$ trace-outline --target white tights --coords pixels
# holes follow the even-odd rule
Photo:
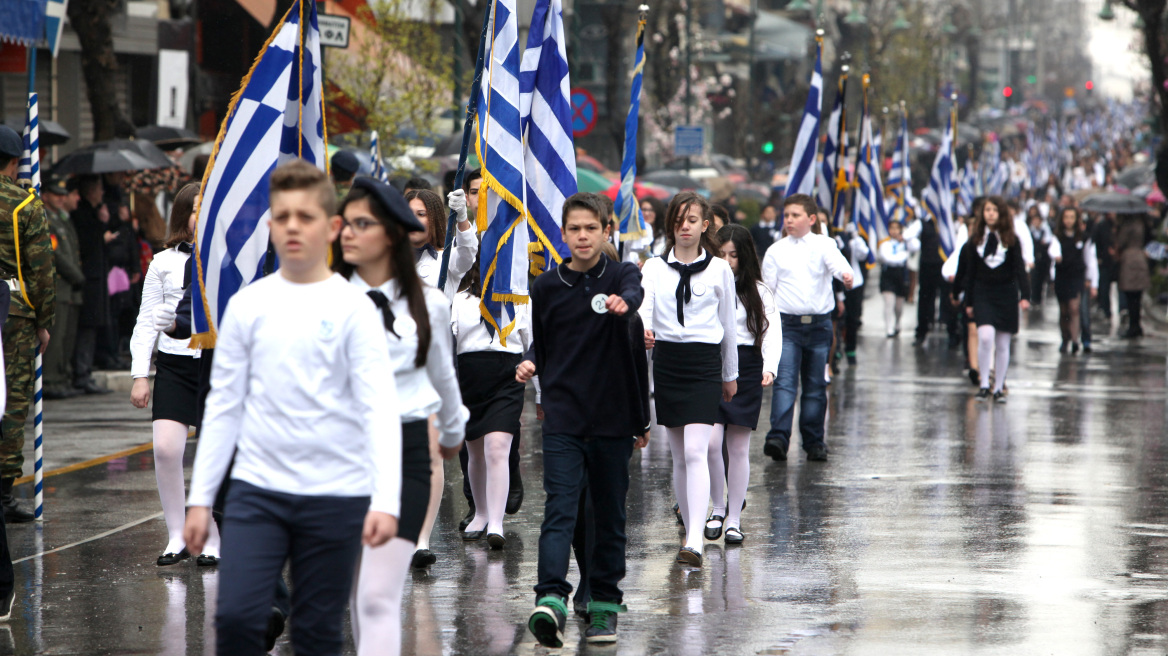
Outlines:
[[[977,327],[978,343],[978,366],[980,378],[980,387],[984,389],[989,387],[991,352],[993,355],[994,383],[992,392],[996,393],[1002,390],[1006,377],[1010,356],[1010,349],[1012,334],[1003,332],[997,332],[992,325],[981,325]]]
[[[694,548],[700,554],[703,548],[703,531],[705,523],[707,506],[710,496],[710,476],[708,460],[708,452],[713,426],[704,424],[690,424],[679,428],[666,428],[673,460],[673,478],[674,490],[686,531],[686,547]]]
[[[477,440],[467,442],[468,450],[468,470],[476,511],[475,516],[467,528],[467,533],[485,529],[490,533],[503,534],[503,520],[509,488],[509,457],[512,434],[500,432],[492,432]]]
[[[380,655],[397,656],[401,649],[401,608],[405,580],[416,544],[400,538],[395,538],[378,548],[363,547],[357,567],[356,581],[351,593],[350,611],[353,636],[358,656]]]
[[[711,515],[721,515],[725,517],[724,527],[740,528],[742,506],[749,481],[749,449],[751,429],[746,426],[715,424],[711,433],[708,455],[712,504]],[[723,438],[725,438],[727,453],[729,460],[728,473],[724,463],[722,453]],[[725,496],[728,481],[729,500]]]
[[[176,421],[159,419],[153,422],[153,450],[157,485],[168,535],[168,542],[164,553],[179,553],[186,546],[182,536],[185,522],[185,490],[183,460],[189,427]],[[212,521],[209,535],[203,551],[206,555],[218,557],[220,553],[220,538],[217,526]]]
[[[884,318],[887,335],[892,335],[899,330],[899,326],[905,302],[905,298],[897,295],[892,292],[882,292],[884,303]]]
[[[430,497],[424,522],[420,530],[419,538],[416,546],[418,550],[429,549],[430,539],[439,509],[444,488],[444,461],[440,454],[438,442],[438,431],[435,425],[434,417],[431,417],[429,424],[429,438],[431,470],[430,475]]]

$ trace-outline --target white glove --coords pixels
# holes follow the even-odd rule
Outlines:
[[[176,308],[165,306],[160,306],[153,309],[153,324],[155,329],[161,332],[166,332],[171,331],[175,324]]]
[[[461,189],[458,189],[449,193],[447,197],[449,208],[457,214],[457,221],[460,223],[467,221],[467,209],[465,192]]]

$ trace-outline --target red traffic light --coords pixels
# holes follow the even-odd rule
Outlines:
[[[1088,80],[1085,84],[1085,89],[1088,91],[1092,91],[1094,87],[1093,81]]]
[[[1009,86],[1005,86],[1002,90],[1002,95],[1006,98],[1010,98],[1013,94],[1013,89]]]

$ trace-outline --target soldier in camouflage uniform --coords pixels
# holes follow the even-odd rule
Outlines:
[[[78,236],[70,218],[70,212],[76,210],[80,197],[75,180],[53,177],[42,183],[42,199],[50,226],[56,273],[56,307],[52,337],[43,359],[44,399],[61,399],[83,394],[82,390],[73,387],[72,359],[82,301],[85,276],[81,267]]]
[[[339,200],[343,200],[350,189],[354,178],[360,167],[357,157],[350,152],[342,150],[333,155],[330,164],[330,172],[332,176]]]
[[[7,522],[25,522],[34,520],[33,515],[19,508],[12,492],[14,481],[22,474],[25,424],[33,394],[36,349],[47,347],[55,313],[55,275],[50,231],[42,203],[37,198],[21,209],[15,227],[13,214],[17,207],[28,198],[28,193],[15,184],[19,158],[23,149],[20,136],[6,126],[0,126],[0,284],[7,284],[12,293],[10,311],[3,328],[3,343],[7,389],[7,403],[0,429],[0,501]],[[17,268],[16,236],[19,236],[19,258],[24,290],[22,295]]]

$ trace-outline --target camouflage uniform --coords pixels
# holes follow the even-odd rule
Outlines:
[[[7,391],[7,406],[0,428],[0,479],[13,479],[22,475],[24,436],[24,428],[33,394],[38,329],[51,329],[55,313],[55,274],[49,226],[42,203],[37,199],[25,206],[19,213],[20,260],[25,289],[32,307],[27,304],[18,288],[13,289],[9,316],[3,327],[3,342]],[[29,195],[6,176],[0,176],[0,280],[17,280],[15,236],[12,213]]]
[[[54,251],[54,263],[56,271],[56,306],[52,338],[43,359],[43,374],[45,390],[70,390],[73,382],[72,359],[81,305],[83,300],[82,289],[85,282],[85,275],[81,268],[78,237],[68,214],[65,210],[57,211],[46,206],[45,211],[49,223]]]

